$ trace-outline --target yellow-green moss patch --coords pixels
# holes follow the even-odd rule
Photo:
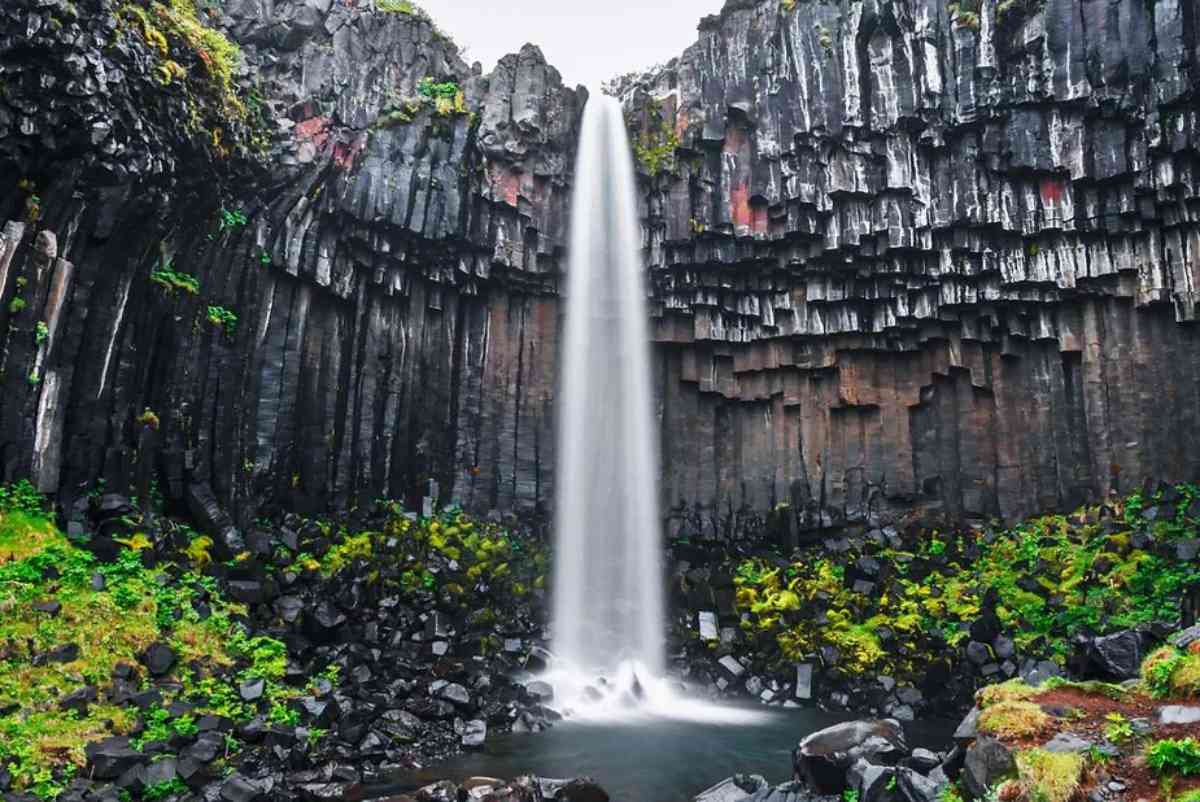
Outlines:
[[[1044,730],[1049,725],[1049,716],[1036,703],[1016,699],[997,702],[981,712],[978,724],[979,731],[1003,738],[1022,738],[1034,735]]]

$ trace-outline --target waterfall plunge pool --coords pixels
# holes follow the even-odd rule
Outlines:
[[[489,737],[482,751],[470,753],[422,771],[399,775],[385,790],[389,793],[409,792],[442,778],[458,781],[477,776],[511,778],[526,774],[562,778],[589,776],[596,780],[614,800],[621,802],[686,802],[713,784],[736,773],[762,774],[772,785],[791,779],[791,751],[806,734],[855,717],[805,708],[783,709],[731,704],[725,706],[757,718],[755,725],[726,725],[682,719],[644,718],[633,721],[587,722],[564,720],[543,733]],[[941,750],[949,746],[956,723],[948,720],[929,720],[905,724],[909,746]]]

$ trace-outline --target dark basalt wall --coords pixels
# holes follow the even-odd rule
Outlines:
[[[159,480],[163,494],[213,515],[212,495],[245,521],[271,502],[307,510],[355,505],[384,495],[419,502],[433,478],[442,496],[476,509],[533,510],[552,492],[552,420],[558,280],[567,220],[567,177],[584,96],[567,89],[533,46],[504,59],[489,77],[472,73],[430,23],[416,16],[321,3],[225,2],[223,28],[244,47],[246,90],[260,96],[270,126],[260,151],[216,160],[186,132],[174,130],[152,111],[192,103],[182,88],[153,81],[157,56],[133,29],[116,24],[115,3],[83,0],[78,17],[64,14],[65,3],[20,0],[0,8],[0,65],[6,85],[0,103],[0,219],[10,219],[0,236],[0,328],[6,339],[0,436],[4,476],[33,475],[42,489],[68,498],[99,476],[113,487]],[[412,99],[425,76],[461,84],[468,113],[437,113],[426,105],[403,121],[385,119]],[[200,292],[165,292],[150,276],[170,260],[171,269],[197,278]],[[237,315],[233,331],[208,321],[210,305]],[[108,136],[59,141],[57,131],[91,131],[102,122]],[[222,226],[220,209],[244,211],[249,222]],[[147,408],[158,416],[158,429],[144,423]]]
[[[1066,505],[1150,478],[1188,478],[1200,468],[1200,361],[1195,320],[1200,261],[1199,13],[1195,0],[1017,3],[954,19],[942,2],[731,2],[677,62],[619,87],[646,145],[680,143],[669,169],[643,178],[658,357],[665,495],[674,527],[711,534],[739,534],[764,522],[806,528],[935,506],[956,514],[1012,516]],[[265,128],[233,152],[214,153],[212,126],[196,132],[186,89],[156,80],[160,56],[118,20],[112,0],[10,0],[0,17],[0,321],[4,339],[0,443],[3,476],[29,475],[67,500],[95,478],[150,488],[212,516],[211,494],[244,521],[274,504],[308,510],[351,506],[384,495],[417,500],[432,477],[442,498],[479,510],[544,511],[553,494],[553,395],[571,163],[584,92],[567,89],[533,46],[505,59],[489,76],[474,73],[425,19],[323,0],[226,0],[219,25],[243,47],[242,92],[255,98]],[[395,114],[423,77],[459,82],[468,112]],[[199,280],[199,293],[167,292],[149,277],[166,262]],[[232,332],[208,322],[210,305],[238,315]],[[220,209],[245,211],[247,224],[220,227]]]
[[[797,2],[790,11],[773,2],[734,2],[701,26],[700,41],[669,67],[620,86],[648,146],[677,137],[683,149],[674,168],[654,178],[646,209],[660,351],[666,495],[686,528],[733,532],[782,503],[777,523],[809,528],[924,505],[959,515],[1016,515],[1070,506],[1155,476],[1194,477],[1200,464],[1200,342],[1195,324],[1200,262],[1200,116],[1196,104],[1200,79],[1200,3],[1055,1],[982,5],[978,15],[954,16],[942,1]]]

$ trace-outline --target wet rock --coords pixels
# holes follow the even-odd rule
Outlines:
[[[694,802],[743,802],[766,791],[769,787],[767,781],[761,775],[743,775],[739,774],[725,779],[715,784],[694,797]]]
[[[116,779],[130,769],[141,763],[144,758],[142,753],[133,749],[130,745],[129,739],[125,737],[114,737],[86,745],[85,752],[90,774],[97,779],[106,780]]]
[[[550,701],[554,698],[554,692],[553,688],[549,683],[539,680],[536,680],[526,683],[525,688],[528,693],[539,702],[544,703]]]
[[[702,640],[718,640],[719,634],[716,612],[698,612],[698,621],[699,635]]]
[[[59,702],[60,709],[67,710],[74,710],[82,714],[86,713],[88,706],[96,702],[98,698],[98,692],[96,686],[84,686],[64,696]]]
[[[845,780],[850,789],[857,793],[860,802],[878,802],[885,797],[888,787],[892,782],[896,771],[891,767],[873,764],[862,758],[858,758],[849,768],[846,773]]]
[[[1159,710],[1159,722],[1164,725],[1186,725],[1200,722],[1200,706],[1166,705]]]
[[[981,712],[979,708],[975,707],[965,716],[956,729],[953,735],[954,740],[958,743],[964,746],[976,738],[978,730],[978,722]]]
[[[1049,741],[1044,744],[1042,748],[1049,752],[1062,753],[1079,753],[1088,752],[1095,744],[1073,733],[1058,733]]]
[[[899,767],[896,771],[897,787],[901,798],[907,802],[938,802],[947,783],[931,777],[927,777],[912,769]]]
[[[925,748],[918,747],[913,749],[907,761],[908,765],[920,773],[927,774],[935,768],[941,763],[941,757],[937,754]]]
[[[239,694],[243,701],[252,702],[263,697],[265,690],[265,681],[261,678],[257,679],[252,679],[242,682],[239,686]]]
[[[235,772],[222,785],[220,791],[220,798],[226,802],[258,802],[267,798],[273,789],[274,783],[268,779],[251,779]]]
[[[896,722],[885,720],[864,720],[838,724],[812,734],[803,739],[793,753],[793,766],[796,779],[806,779],[812,787],[824,793],[839,793],[844,789],[846,770],[860,758],[877,765],[893,765],[908,753],[902,729]]]
[[[463,747],[473,749],[478,748],[482,748],[487,736],[487,725],[485,721],[476,719],[466,722],[461,737],[461,742]]]
[[[556,790],[553,799],[557,802],[609,802],[610,797],[599,784],[590,778],[584,778],[572,779]]]
[[[37,656],[34,661],[35,665],[43,665],[49,663],[70,663],[79,659],[80,653],[79,645],[72,643],[68,643],[53,648],[50,651]]]
[[[811,700],[813,697],[813,666],[810,664],[796,664],[796,672],[794,694],[797,699],[806,700]]]
[[[718,660],[718,664],[732,679],[736,680],[744,673],[746,669],[744,665],[731,655],[725,655]]]
[[[176,655],[173,649],[166,643],[160,641],[151,644],[140,656],[140,660],[154,677],[161,677],[167,675],[175,664]]]
[[[1136,678],[1139,674],[1141,664],[1145,656],[1141,636],[1135,632],[1129,630],[1106,636],[1094,638],[1090,643],[1087,653],[1090,662],[1096,673],[1104,678],[1117,681]]]
[[[1006,746],[996,739],[984,736],[977,739],[966,751],[961,780],[971,799],[982,799],[986,797],[988,790],[1000,780],[1015,772],[1016,766],[1013,754]]]

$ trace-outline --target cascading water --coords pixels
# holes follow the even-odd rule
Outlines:
[[[637,663],[644,672],[662,673],[663,637],[659,528],[650,383],[648,327],[632,164],[620,106],[611,97],[591,97],[584,113],[575,177],[559,421],[556,576],[554,588],[554,649],[559,658],[577,667],[611,672],[621,663]]]
[[[648,315],[632,159],[621,108],[615,99],[593,94],[585,109],[575,174],[559,416],[553,628],[554,666],[549,676],[558,701],[579,717],[594,718],[637,713],[694,718],[745,719],[745,714],[686,702],[664,678],[664,640],[660,524],[657,495],[656,432],[652,407]]]

